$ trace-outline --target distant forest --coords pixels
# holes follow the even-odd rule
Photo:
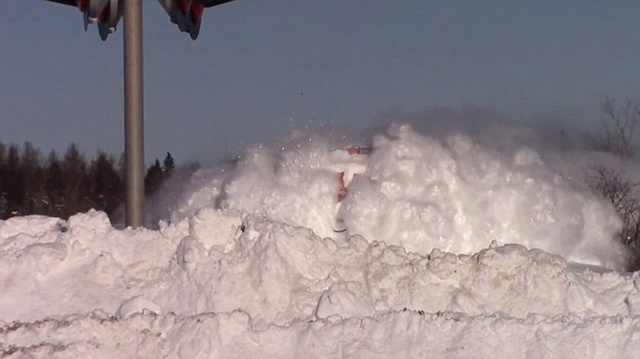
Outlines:
[[[69,146],[61,158],[53,149],[45,159],[39,150],[27,141],[22,147],[0,143],[0,221],[11,217],[37,214],[67,219],[72,215],[92,209],[103,211],[114,221],[118,209],[125,199],[124,164],[124,155],[117,162],[113,156],[99,151],[96,157],[88,161],[85,155],[80,152],[74,143]],[[171,154],[167,152],[162,163],[157,159],[147,170],[145,178],[145,195],[151,195],[159,189],[164,181],[171,177],[176,167],[175,162]]]

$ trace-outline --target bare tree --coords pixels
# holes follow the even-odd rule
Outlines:
[[[604,166],[599,166],[592,169],[590,173],[589,180],[590,186],[612,203],[623,222],[623,227],[620,235],[620,239],[622,243],[635,252],[640,254],[640,183],[630,181],[624,178],[623,174],[619,171],[615,171]]]
[[[599,150],[607,152],[623,157],[628,158],[633,156],[633,147],[634,133],[636,126],[640,120],[640,109],[630,101],[627,101],[626,105],[621,107],[616,106],[615,101],[607,99],[603,105],[602,110],[606,116],[604,127],[604,133],[599,137],[594,140],[595,147]]]
[[[619,240],[627,247],[634,257],[628,268],[632,270],[640,269],[640,183],[629,180],[622,171],[613,169],[605,165],[601,165],[591,169],[588,176],[589,185],[594,191],[607,199],[612,203],[623,223],[623,227],[619,235]],[[629,160],[634,156],[633,145],[635,128],[640,120],[640,109],[630,101],[627,101],[625,106],[617,106],[613,100],[607,99],[601,108],[606,116],[603,133],[593,141],[594,147],[599,150],[613,154],[623,160]]]

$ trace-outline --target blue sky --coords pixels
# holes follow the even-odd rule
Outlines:
[[[515,1],[335,0],[240,0],[206,11],[199,39],[194,42],[176,28],[155,0],[144,0],[145,94],[146,158],[150,160],[171,151],[178,162],[193,160],[212,163],[225,153],[234,153],[248,144],[280,138],[290,127],[336,123],[364,128],[388,111],[423,111],[439,105],[456,109],[469,104],[493,109],[517,121],[549,118],[589,126],[599,121],[601,105],[605,98],[640,101],[640,5],[635,1]],[[6,144],[30,141],[46,154],[52,147],[62,152],[72,141],[91,157],[99,149],[118,155],[123,147],[122,23],[106,43],[99,40],[95,25],[84,33],[81,14],[75,9],[39,0],[0,1],[0,126],[0,141]]]

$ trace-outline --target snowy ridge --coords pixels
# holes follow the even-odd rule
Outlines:
[[[389,337],[411,346],[406,356],[435,357],[465,355],[483,357],[512,352],[517,357],[559,353],[619,357],[640,349],[637,339],[640,296],[637,275],[571,269],[562,257],[514,244],[490,247],[472,255],[456,255],[435,250],[424,256],[378,242],[369,243],[358,235],[342,241],[319,237],[307,229],[215,209],[204,209],[192,218],[156,231],[136,230],[135,242],[122,231],[111,228],[105,215],[96,211],[72,217],[65,232],[53,226],[45,237],[40,233],[15,235],[22,238],[55,238],[35,253],[29,245],[3,258],[1,317],[8,323],[0,329],[3,352],[18,356],[28,353],[34,357],[76,357],[88,352],[93,358],[140,352],[140,357],[248,357],[260,354],[269,357],[295,357],[305,352],[318,357],[389,357],[398,350],[381,345]],[[5,280],[16,277],[35,256],[49,266],[29,280]],[[30,218],[13,218],[2,225],[18,226]],[[497,341],[492,348],[485,345],[489,334]]]

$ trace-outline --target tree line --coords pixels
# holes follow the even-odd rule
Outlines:
[[[92,209],[103,211],[113,220],[117,210],[123,202],[125,197],[124,160],[122,155],[117,162],[114,157],[101,151],[97,153],[96,157],[88,161],[86,156],[80,152],[75,144],[71,144],[61,157],[54,149],[44,158],[39,150],[27,141],[21,146],[0,144],[0,221],[15,216],[37,214],[67,219],[72,215]],[[148,196],[154,194],[175,170],[175,161],[168,151],[162,163],[157,159],[148,169],[145,178],[145,191]]]

